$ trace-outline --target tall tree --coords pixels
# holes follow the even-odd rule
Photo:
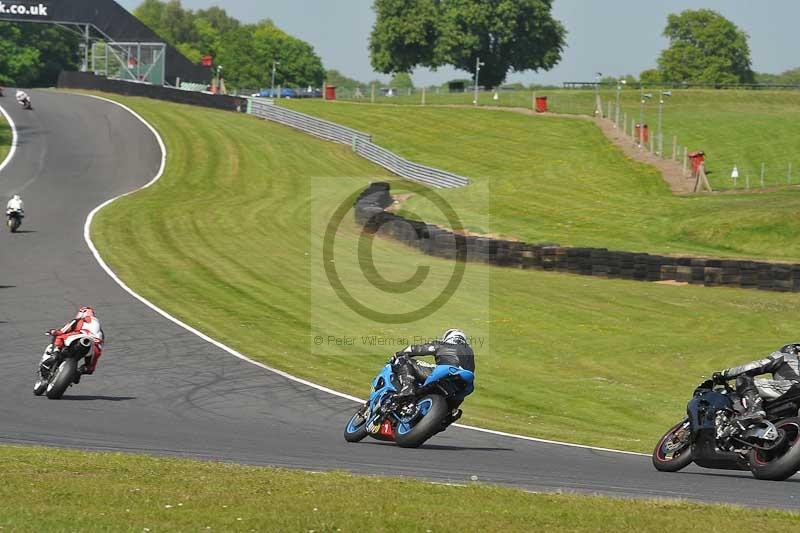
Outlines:
[[[237,20],[229,16],[224,9],[217,7],[194,11],[183,8],[180,0],[144,0],[133,13],[142,21],[191,60],[198,61],[205,53],[214,56],[217,64],[223,65],[223,73],[230,87],[247,88],[265,87],[270,85],[273,60],[278,62],[275,79],[277,84],[295,86],[320,85],[325,75],[321,61],[309,44],[287,34],[278,28],[268,19],[257,24],[243,25]]]
[[[289,86],[320,86],[324,78],[325,72],[320,59],[309,44],[287,34],[278,28],[269,19],[254,25],[246,25],[226,34],[219,56],[219,62],[223,64],[227,79],[235,81],[236,86],[252,88],[271,86],[273,60],[277,62],[275,79],[276,85]]]
[[[658,68],[661,79],[671,82],[686,81],[712,83],[751,83],[754,79],[751,63],[747,34],[730,21],[715,11],[706,9],[684,11],[679,14],[670,14],[663,35],[671,41],[669,47],[662,52],[658,60]]]
[[[374,8],[377,16],[370,38],[370,51],[373,68],[384,73],[410,72],[416,65],[434,68],[449,65],[475,74],[477,59],[481,60],[480,77],[484,85],[496,86],[501,84],[510,71],[548,70],[560,61],[565,42],[566,31],[561,23],[551,16],[552,0],[375,0]]]
[[[27,23],[0,23],[0,84],[11,84],[24,87],[37,86],[54,86],[61,69],[76,69],[78,65],[79,38],[65,29],[43,24]]]

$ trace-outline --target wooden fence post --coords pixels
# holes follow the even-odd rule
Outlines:
[[[684,177],[687,177],[688,163],[688,149],[685,145],[684,147],[683,162],[683,173]]]

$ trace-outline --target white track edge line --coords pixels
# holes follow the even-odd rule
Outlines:
[[[136,299],[163,317],[207,342],[237,358],[290,380],[310,387],[320,391],[363,404],[363,399],[325,387],[256,361],[212,338],[191,326],[174,317],[134,291],[121,280],[105,262],[91,239],[90,230],[94,216],[102,209],[116,200],[147,188],[151,186],[161,178],[166,167],[167,150],[163,140],[157,130],[135,111],[123,104],[110,99],[93,95],[81,95],[104,101],[118,106],[127,111],[144,124],[154,135],[162,152],[161,163],[157,174],[151,181],[139,188],[117,196],[105,201],[93,209],[88,216],[84,225],[84,239],[95,259],[101,267],[111,278],[117,284]],[[459,424],[453,426],[465,429],[505,437],[533,442],[630,455],[643,456],[650,456],[642,453],[550,440]]]
[[[18,143],[18,134],[15,123],[11,117],[1,105],[0,108],[0,112],[10,126],[12,133],[12,142],[8,153],[0,165],[0,172],[10,163],[16,151]]]

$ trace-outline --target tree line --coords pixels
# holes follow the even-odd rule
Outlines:
[[[191,60],[199,62],[203,55],[213,56],[214,64],[223,66],[222,72],[228,86],[251,89],[271,86],[274,63],[276,85],[309,86],[318,87],[322,84],[325,74],[322,62],[311,45],[282,31],[269,18],[253,24],[244,24],[227,14],[225,10],[219,7],[193,11],[182,7],[180,0],[145,0],[142,4],[134,10],[134,15]]]
[[[557,64],[566,45],[566,28],[552,16],[552,0],[373,0],[376,19],[367,45],[374,71],[393,76],[388,85],[399,88],[414,87],[410,73],[417,67],[437,68],[448,64],[469,73],[468,85],[479,68],[480,86],[499,87],[511,72],[549,70]],[[269,19],[246,25],[219,7],[194,10],[184,8],[179,0],[143,0],[133,14],[194,62],[209,54],[217,67],[221,65],[228,87],[253,89],[272,86],[273,71],[276,86],[319,87],[324,81],[345,88],[387,84],[378,80],[363,83],[334,70],[327,71],[311,45],[282,31]],[[800,85],[800,67],[777,74],[757,73],[752,70],[748,34],[720,14],[710,9],[697,9],[669,15],[663,34],[670,42],[656,60],[656,67],[624,78],[629,82],[651,84],[684,82],[718,84],[759,83]],[[60,27],[28,23],[0,23],[0,85],[53,86],[60,70],[79,68],[80,37]],[[601,81],[616,82],[617,77],[606,77]]]

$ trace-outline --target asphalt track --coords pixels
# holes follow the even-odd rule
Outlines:
[[[341,431],[357,404],[286,378],[236,358],[165,319],[125,292],[99,267],[82,238],[84,221],[92,209],[106,200],[144,185],[158,172],[161,153],[153,134],[128,112],[112,104],[73,94],[34,92],[34,111],[22,111],[9,96],[0,100],[18,126],[19,138],[17,153],[0,176],[0,197],[22,193],[28,215],[19,234],[0,233],[0,443],[30,443],[103,450],[129,451],[318,470],[344,469],[359,473],[413,476],[440,482],[468,483],[472,476],[483,482],[511,485],[534,491],[566,490],[629,497],[666,497],[796,509],[800,490],[797,477],[783,483],[755,481],[748,473],[703,470],[695,467],[673,475],[655,472],[648,457],[527,441],[453,427],[416,451],[368,440],[358,444],[345,444]],[[31,395],[34,370],[46,340],[43,330],[61,325],[82,304],[94,304],[102,318],[108,345],[95,376],[87,377],[57,402]]]

